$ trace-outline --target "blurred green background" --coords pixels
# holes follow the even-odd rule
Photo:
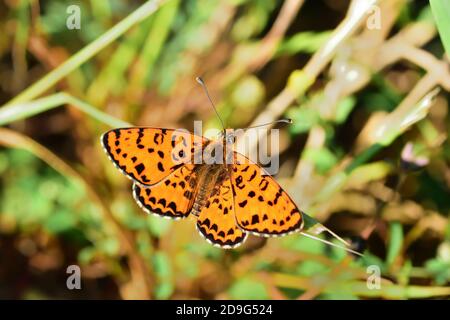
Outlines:
[[[268,0],[68,1],[7,0],[0,3],[0,165],[0,298],[29,299],[406,299],[450,297],[450,156],[448,107],[450,80],[448,57],[450,9],[444,0],[429,1]],[[196,233],[194,219],[173,222],[144,214],[131,196],[131,183],[114,168],[101,149],[98,137],[108,129],[130,124],[193,129],[193,120],[203,120],[209,128],[221,125],[194,77],[201,75],[206,81],[227,127],[244,127],[288,117],[295,121],[291,126],[283,127],[280,136],[280,173],[275,177],[304,211],[352,243],[354,248],[365,253],[361,259],[299,235],[267,239],[252,237],[238,250],[222,250],[211,246]],[[66,267],[73,264],[81,266],[82,290],[66,289]],[[379,289],[367,287],[368,266],[379,266],[382,276]],[[69,29],[66,22],[74,17],[73,4],[80,10],[80,28]]]

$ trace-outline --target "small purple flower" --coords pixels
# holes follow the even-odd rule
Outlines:
[[[415,154],[413,148],[413,144],[410,142],[408,142],[403,149],[401,154],[401,158],[400,165],[403,170],[408,171],[417,171],[428,165],[429,161],[428,157],[424,156],[419,156]]]

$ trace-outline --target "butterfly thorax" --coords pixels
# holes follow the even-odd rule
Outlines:
[[[224,137],[215,141],[210,141],[205,144],[203,148],[194,153],[192,159],[195,164],[218,165],[233,164],[234,160],[233,151],[233,142],[228,141]]]
[[[197,165],[195,169],[195,173],[197,177],[197,183],[199,187],[197,191],[191,213],[197,216],[205,205],[207,208],[210,204],[209,199],[218,193],[224,181],[230,178],[229,173],[229,167],[232,162],[233,154],[232,145],[223,138],[218,140],[207,143],[204,148],[202,154],[202,160],[201,164]]]

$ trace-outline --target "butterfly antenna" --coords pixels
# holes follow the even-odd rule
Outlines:
[[[204,90],[206,95],[214,110],[221,123],[223,129],[225,132],[225,127],[223,121],[218,112],[211,98],[207,87],[204,81],[201,77],[196,77],[196,81],[201,85]]]
[[[263,124],[250,127],[244,128],[244,130],[253,129],[266,126],[270,126],[275,124],[278,123],[282,123],[289,124],[293,123],[292,119],[281,119],[279,120],[278,120]]]
[[[331,242],[320,238],[305,232],[300,232],[302,235],[307,237],[334,247],[336,247],[346,251],[362,257],[364,255],[362,254],[349,248],[344,247]]]

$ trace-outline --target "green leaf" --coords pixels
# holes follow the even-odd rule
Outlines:
[[[347,120],[348,116],[353,109],[356,104],[356,98],[353,96],[349,96],[340,101],[339,102],[337,108],[336,115],[335,119],[336,123],[340,124],[345,122]]]
[[[51,214],[45,222],[44,227],[51,233],[58,234],[56,233],[61,233],[68,230],[76,225],[76,220],[73,214],[67,211],[62,211],[60,212]]]
[[[106,238],[104,239],[99,243],[98,244],[99,249],[103,251],[105,253],[110,256],[114,256],[118,254],[120,247],[118,239],[111,237],[110,238]]]
[[[163,219],[153,216],[149,216],[147,220],[147,224],[148,228],[152,234],[158,238],[167,233],[167,232],[170,228],[172,224],[172,220]]]
[[[426,262],[425,266],[428,272],[430,272],[434,276],[436,283],[440,285],[444,285],[445,283],[450,281],[450,241],[445,241],[439,245],[437,257]]]
[[[312,260],[308,261],[305,261],[299,264],[296,269],[297,273],[302,276],[310,277],[314,275],[320,274],[324,274],[328,272],[329,268],[322,264],[322,263]]]
[[[81,250],[78,254],[78,260],[81,264],[85,265],[89,264],[96,255],[97,250],[96,249],[95,247],[86,247],[82,249]]]
[[[385,264],[383,260],[378,257],[374,255],[369,252],[365,252],[364,256],[360,259],[358,260],[358,264],[362,266],[366,267],[370,266],[375,265],[379,267],[382,273],[386,271]]]
[[[309,108],[303,107],[294,108],[290,109],[287,113],[287,117],[293,120],[293,123],[289,127],[290,132],[294,134],[299,134],[307,132],[315,125],[319,122],[320,117],[316,110]]]
[[[425,265],[427,271],[431,273],[434,277],[437,284],[439,285],[443,285],[449,281],[450,281],[450,262],[447,262],[440,259],[434,259],[427,261]]]
[[[359,300],[359,298],[357,296],[350,293],[331,292],[329,293],[325,293],[320,295],[317,299],[320,300]]]
[[[317,171],[321,174],[325,173],[335,166],[338,160],[336,156],[327,148],[313,149],[309,148],[304,151],[303,157],[311,162],[315,165]]]
[[[435,19],[436,24],[438,28],[439,34],[444,45],[447,54],[450,58],[450,2],[447,0],[430,0],[430,3],[433,15]]]
[[[157,252],[153,257],[153,265],[154,271],[158,279],[158,283],[155,289],[155,297],[158,299],[166,299],[170,297],[174,290],[174,285],[172,279],[171,280],[172,274],[172,269],[169,257],[165,253],[161,252]]]
[[[253,76],[247,76],[238,82],[233,90],[231,94],[231,99],[233,104],[242,108],[248,108],[252,109],[258,106],[262,101],[264,97],[265,93],[264,85],[257,77]]]
[[[267,290],[263,283],[250,278],[241,278],[234,283],[229,289],[229,293],[232,299],[242,299],[259,300],[268,299],[269,297]]]
[[[386,263],[387,267],[392,265],[399,254],[403,244],[403,228],[401,223],[399,222],[391,222],[389,226],[389,242],[387,250]]]
[[[291,249],[309,253],[316,254],[320,254],[324,252],[325,244],[316,240],[299,235],[300,236],[295,236],[287,237],[283,239],[283,244]]]
[[[313,53],[317,51],[329,38],[331,34],[331,31],[326,31],[322,32],[300,32],[285,40],[280,44],[276,53],[277,56],[282,55],[291,55],[299,53]]]

